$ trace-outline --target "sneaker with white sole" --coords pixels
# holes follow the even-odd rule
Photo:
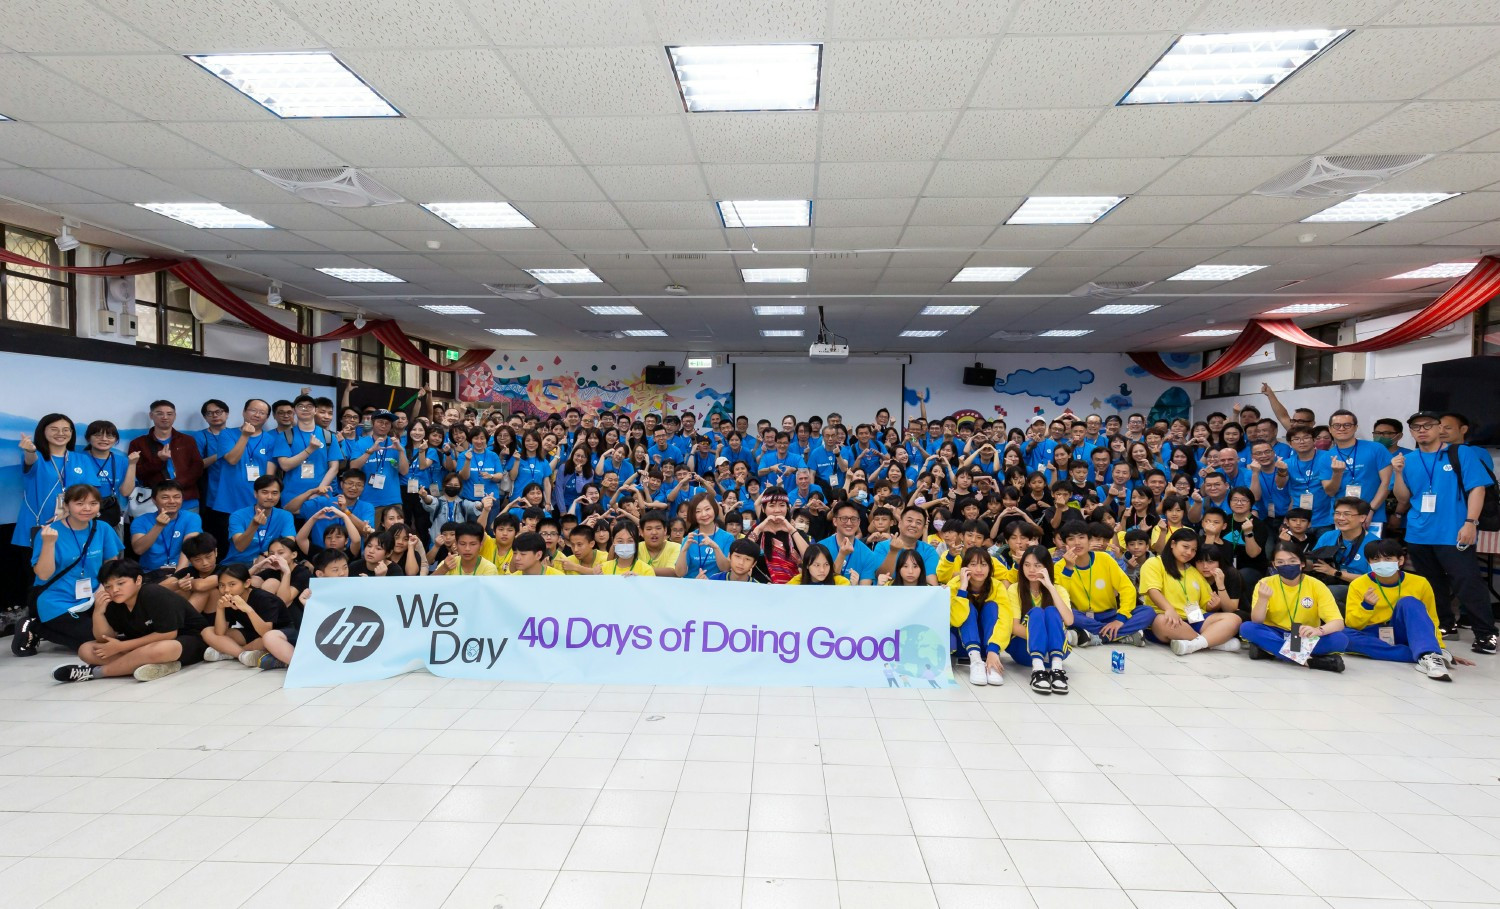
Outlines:
[[[1044,670],[1034,670],[1032,674],[1030,686],[1033,691],[1039,694],[1045,694],[1050,695],[1052,692],[1052,684],[1049,671]]]
[[[180,671],[182,667],[180,660],[162,663],[148,663],[137,668],[133,674],[135,679],[143,682],[152,681]]]
[[[986,675],[984,661],[977,659],[971,659],[969,665],[969,676],[971,684],[978,686],[983,686],[987,684],[986,679]]]
[[[1070,648],[1086,647],[1087,643],[1080,643],[1080,632],[1075,629],[1067,629],[1065,632],[1065,641]]]
[[[1208,649],[1222,652],[1239,652],[1242,646],[1239,638],[1231,638],[1230,640],[1218,645],[1213,645]]]
[[[261,657],[265,655],[265,651],[261,650],[243,650],[236,658],[241,664],[248,668],[257,668]]]
[[[1144,631],[1136,631],[1118,638],[1116,643],[1127,644],[1138,647],[1144,647],[1146,644],[1146,639]]]
[[[270,653],[266,653],[260,659],[258,665],[260,669],[264,670],[287,669],[289,664],[281,661]]]
[[[215,662],[230,659],[230,657],[212,647],[206,647],[203,656],[203,662]]]
[[[78,682],[94,679],[93,668],[86,664],[65,664],[54,668],[53,677],[58,682]]]
[[[1439,681],[1452,682],[1452,677],[1441,655],[1437,653],[1428,653],[1421,656],[1414,666],[1415,671],[1423,672],[1430,679]]]
[[[989,686],[999,686],[1004,684],[1005,676],[1001,670],[991,669],[986,667],[986,679]]]
[[[1065,670],[1059,669],[1054,669],[1049,672],[1052,693],[1059,695],[1067,695],[1069,691],[1068,679]]]
[[[1202,636],[1192,639],[1174,639],[1169,642],[1169,647],[1173,653],[1180,656],[1194,653],[1204,648],[1199,642]]]

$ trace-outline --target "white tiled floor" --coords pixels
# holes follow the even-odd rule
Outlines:
[[[466,907],[769,907],[1125,909],[1359,909],[1500,904],[1500,664],[1491,659],[1442,686],[1402,666],[1351,659],[1348,673],[1337,677],[1215,653],[1180,659],[1160,648],[1128,649],[1126,675],[1108,673],[1109,650],[1078,651],[1070,661],[1074,692],[1066,698],[1032,696],[1015,672],[1006,687],[956,690],[666,689],[467,683],[420,675],[335,689],[281,690],[281,676],[218,663],[149,684],[107,681],[58,686],[47,672],[62,657],[0,658],[0,907],[87,906]]]

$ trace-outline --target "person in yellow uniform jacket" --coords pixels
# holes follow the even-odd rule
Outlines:
[[[1169,645],[1175,654],[1184,655],[1206,649],[1236,651],[1241,648],[1238,636],[1242,620],[1236,611],[1236,604],[1204,577],[1194,564],[1199,542],[1196,532],[1185,528],[1174,531],[1170,536],[1161,555],[1148,560],[1142,565],[1139,588],[1144,599],[1154,607],[1155,614],[1147,634],[1151,640]]]
[[[978,520],[960,523],[958,543],[940,557],[936,571],[936,578],[939,584],[946,585],[952,581],[959,571],[964,555],[969,551],[976,548],[988,551],[988,540],[984,524]],[[1007,585],[1014,583],[1015,571],[1007,568],[991,554],[991,567],[992,575]]]
[[[564,571],[548,566],[546,562],[547,547],[544,538],[538,532],[526,532],[517,536],[513,542],[510,576],[538,575],[563,576]]]
[[[1080,520],[1064,524],[1061,533],[1064,544],[1060,554],[1062,558],[1054,564],[1054,583],[1067,593],[1074,615],[1074,620],[1069,643],[1079,648],[1113,641],[1144,647],[1146,629],[1155,617],[1151,610],[1138,608],[1137,590],[1117,561],[1106,552],[1092,550],[1089,526]]]
[[[480,525],[470,522],[462,522],[454,530],[454,550],[443,560],[435,565],[432,572],[433,576],[495,576],[500,574],[495,565],[480,554],[482,542],[486,537]]]
[[[598,574],[612,576],[654,576],[655,572],[649,561],[644,558],[644,548],[641,544],[641,538],[635,524],[629,521],[621,521],[615,526],[611,540],[613,558],[603,562]]]
[[[1340,653],[1348,649],[1349,641],[1341,615],[1330,591],[1322,582],[1305,574],[1303,553],[1293,548],[1278,548],[1273,555],[1271,566],[1274,574],[1258,583],[1252,598],[1251,620],[1240,627],[1241,634],[1250,644],[1250,659],[1280,659],[1290,662],[1300,662],[1294,655],[1304,655],[1307,668],[1335,672],[1344,672],[1344,663]]]
[[[965,552],[958,575],[947,584],[950,595],[950,646],[967,654],[971,683],[978,686],[1003,684],[1003,675],[999,670],[987,669],[982,642],[990,639],[1001,621],[1001,603],[1005,601],[1006,589],[992,569],[993,559],[984,547],[973,547]]]
[[[803,586],[812,585],[839,586],[849,586],[852,581],[833,571],[833,559],[828,549],[820,544],[814,543],[807,546],[802,555],[801,571],[789,580],[786,584]]]
[[[1017,583],[1007,591],[1005,611],[997,619],[989,644],[986,659],[987,670],[1002,671],[1001,652],[1008,653],[1017,664],[1032,667],[1031,688],[1036,693],[1067,695],[1069,691],[1068,676],[1061,666],[1069,651],[1065,633],[1074,620],[1067,593],[1053,583],[1053,567],[1050,556],[1043,546],[1034,546],[1024,551],[1019,562]]]
[[[492,536],[486,536],[479,552],[479,556],[492,563],[500,574],[511,574],[512,545],[519,530],[519,522],[514,514],[505,513],[496,518],[491,529]]]
[[[1416,670],[1437,681],[1452,681],[1450,670],[1453,665],[1475,665],[1472,661],[1450,654],[1445,648],[1440,629],[1433,590],[1425,577],[1401,571],[1402,544],[1393,540],[1376,540],[1365,545],[1364,556],[1372,571],[1358,577],[1350,583],[1344,610],[1349,652],[1380,660],[1411,663]]]

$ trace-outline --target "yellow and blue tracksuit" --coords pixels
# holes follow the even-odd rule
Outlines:
[[[1201,632],[1204,620],[1192,621],[1190,617],[1191,608],[1195,606],[1201,613],[1206,610],[1212,598],[1212,587],[1195,566],[1188,566],[1180,571],[1180,577],[1174,579],[1168,571],[1161,556],[1154,556],[1143,563],[1140,575],[1139,589],[1143,597],[1151,590],[1159,591],[1180,618],[1196,631]],[[1147,639],[1160,643],[1167,643],[1156,637],[1148,628]]]
[[[1279,659],[1284,659],[1279,652],[1294,623],[1302,625],[1321,625],[1341,618],[1337,605],[1327,586],[1320,581],[1303,574],[1296,583],[1288,584],[1278,576],[1263,579],[1257,586],[1251,603],[1257,602],[1264,593],[1268,595],[1267,611],[1264,622],[1244,622],[1240,628],[1240,635],[1251,643]],[[1349,637],[1344,631],[1321,635],[1313,640],[1312,655],[1340,653],[1349,649]]]
[[[1118,635],[1122,636],[1145,630],[1156,616],[1150,608],[1138,608],[1137,590],[1117,561],[1106,553],[1092,552],[1087,568],[1075,568],[1062,559],[1054,563],[1054,584],[1067,593],[1074,615],[1073,628],[1097,635],[1104,625],[1117,620],[1123,623]]]
[[[947,586],[950,597],[950,651],[966,651],[972,660],[981,649],[982,643],[994,629],[999,619],[1000,605],[1004,600],[1006,591],[999,580],[992,578],[988,595],[982,600],[961,586],[961,578],[955,575]]]
[[[1066,629],[1060,612],[1055,605],[1043,606],[1034,604],[1023,613],[1020,604],[1019,586],[1012,586],[1000,596],[983,604],[995,608],[995,621],[987,646],[987,653],[997,654],[1006,653],[1019,665],[1031,667],[1033,658],[1049,662],[1053,657],[1065,658],[1070,650],[1066,642]],[[971,612],[969,598],[955,593],[950,602],[950,624],[956,627],[962,626]],[[1014,625],[1018,620],[1023,626],[1025,637],[1013,636]],[[1067,592],[1059,588],[1058,595],[1067,603]]]
[[[1423,655],[1442,651],[1443,645],[1435,604],[1435,597],[1429,581],[1418,575],[1403,572],[1396,575],[1394,584],[1383,584],[1371,574],[1362,575],[1350,583],[1345,608],[1347,650],[1373,659],[1414,663]],[[1386,643],[1378,634],[1381,627],[1391,627],[1394,643]],[[1374,607],[1364,601],[1365,593],[1374,589],[1379,599]]]

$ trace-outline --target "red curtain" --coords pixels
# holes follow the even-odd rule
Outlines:
[[[1366,340],[1344,345],[1333,345],[1314,339],[1291,320],[1258,319],[1250,321],[1237,339],[1220,358],[1191,375],[1182,375],[1169,368],[1159,354],[1147,352],[1129,353],[1130,358],[1149,374],[1167,381],[1182,382],[1206,381],[1232,371],[1269,340],[1276,338],[1305,347],[1336,352],[1360,353],[1389,349],[1419,339],[1480,309],[1500,292],[1500,258],[1486,256],[1470,272],[1426,307],[1396,327]]]
[[[234,318],[269,335],[292,343],[305,344],[339,340],[371,333],[402,360],[429,369],[447,372],[459,371],[485,362],[494,349],[470,349],[460,360],[450,363],[439,363],[424,355],[394,320],[369,320],[359,329],[351,321],[321,336],[308,336],[281,324],[239,297],[219,280],[198,260],[142,259],[117,265],[90,267],[63,266],[37,261],[0,249],[0,261],[14,265],[66,273],[105,277],[124,277],[168,271],[193,290]]]

